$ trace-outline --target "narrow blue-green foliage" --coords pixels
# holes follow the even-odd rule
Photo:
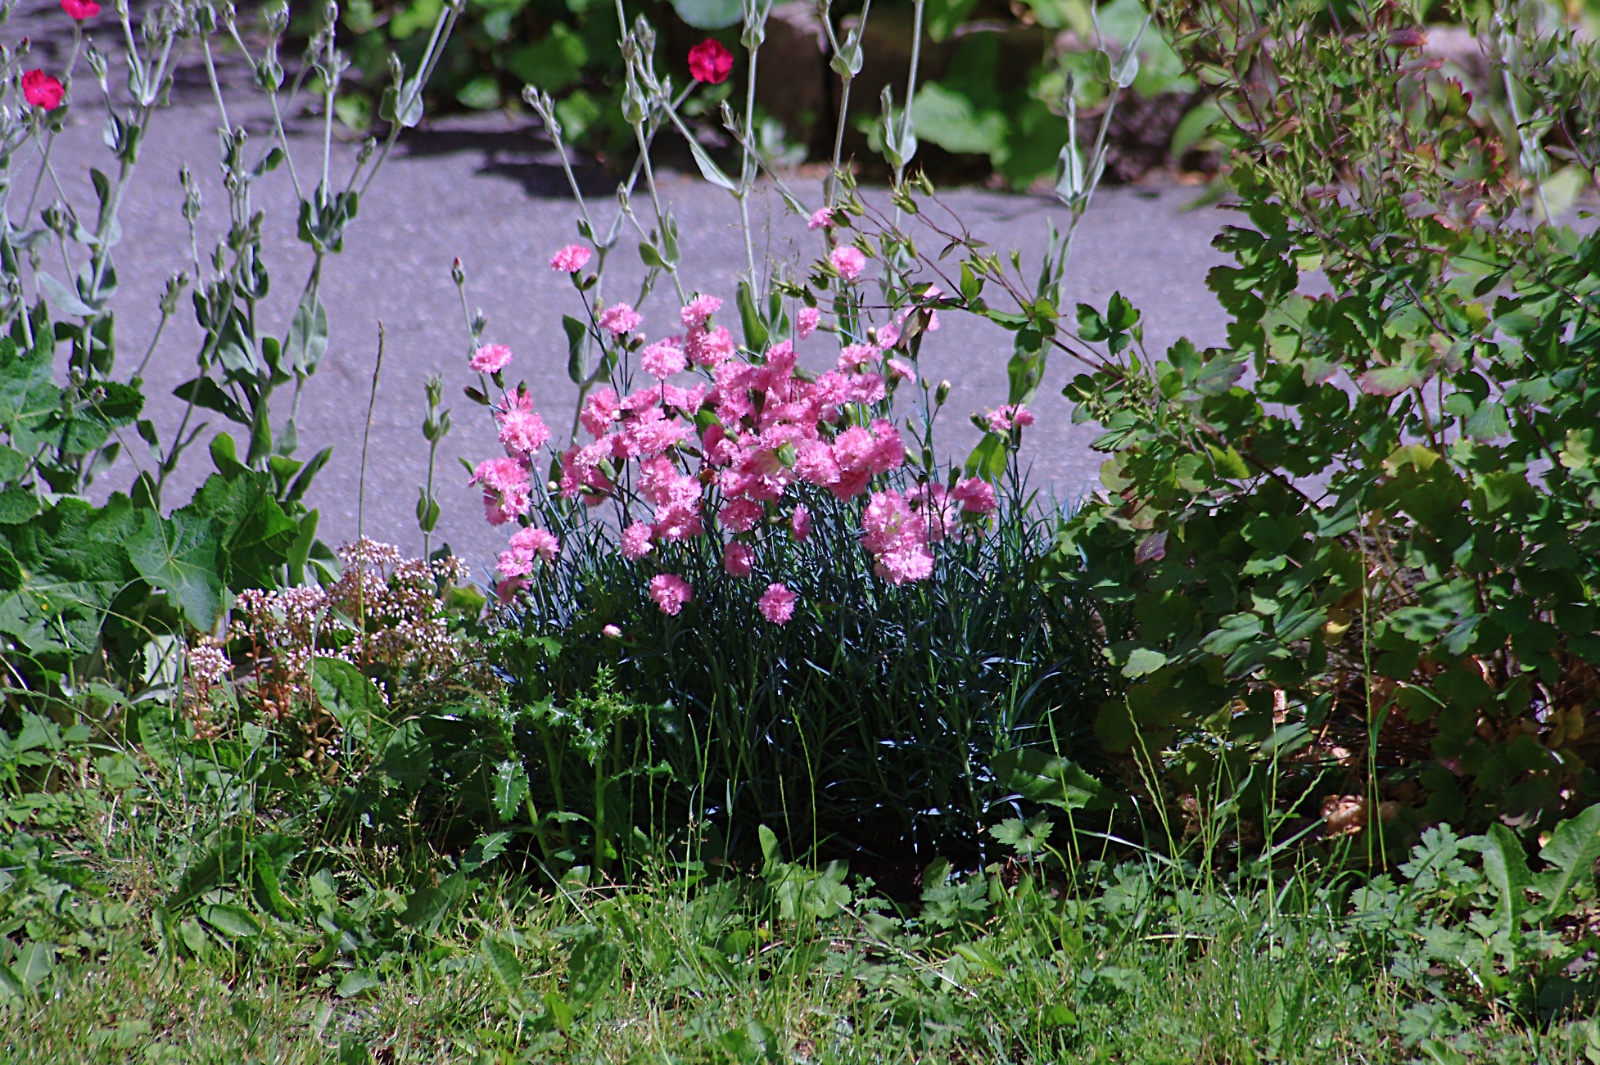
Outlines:
[[[735,849],[749,849],[758,824],[778,827],[788,846],[886,854],[979,853],[983,827],[1012,813],[1013,799],[990,767],[999,752],[1028,747],[1092,761],[1091,717],[1114,683],[1103,666],[1100,622],[1047,567],[1056,519],[1015,492],[986,536],[936,545],[936,573],[927,581],[895,586],[873,573],[873,559],[859,546],[861,505],[804,486],[798,496],[814,515],[814,530],[803,544],[778,527],[754,545],[754,573],[738,579],[723,572],[720,546],[709,537],[658,547],[640,563],[626,561],[613,548],[614,531],[580,510],[548,506],[543,519],[564,541],[559,562],[537,578],[512,611],[498,653],[513,707],[570,703],[589,690],[603,668],[632,700],[663,709],[633,717],[611,746],[620,756],[616,771],[643,765],[670,767],[670,784],[655,772],[651,806],[633,805],[633,818],[706,819]],[[545,731],[529,747],[529,774],[550,800],[592,813],[560,777],[589,778],[595,752],[569,756]],[[691,583],[695,595],[676,618],[661,613],[647,592],[656,573],[675,573]],[[770,583],[782,583],[800,597],[794,617],[781,627],[763,619],[757,603]]]

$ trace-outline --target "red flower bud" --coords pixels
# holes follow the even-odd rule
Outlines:
[[[692,48],[687,55],[690,71],[695,80],[709,84],[719,84],[728,78],[732,69],[733,57],[730,51],[716,40],[708,38]]]

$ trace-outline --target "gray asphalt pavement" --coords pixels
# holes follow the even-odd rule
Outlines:
[[[343,253],[328,263],[322,289],[332,328],[329,350],[303,401],[298,425],[303,455],[331,443],[335,457],[310,494],[330,543],[353,537],[357,531],[361,443],[380,321],[387,337],[366,470],[364,531],[414,550],[421,542],[413,511],[428,452],[420,431],[425,377],[443,373],[457,428],[440,449],[441,537],[476,563],[501,548],[502,532],[488,528],[456,456],[475,462],[497,451],[487,415],[465,399],[467,334],[450,270],[457,257],[466,269],[471,303],[489,317],[488,337],[514,350],[513,379],[525,378],[551,426],[569,425],[574,391],[567,378],[561,315],[582,312],[569,282],[546,265],[552,251],[576,238],[575,214],[554,156],[527,121],[496,114],[427,125],[404,136],[349,229]],[[1208,243],[1230,216],[1218,209],[1185,210],[1197,189],[1161,186],[1102,189],[1079,235],[1063,295],[1100,306],[1118,289],[1144,311],[1147,344],[1157,350],[1183,334],[1201,344],[1222,342],[1226,320],[1203,285],[1207,269],[1223,259]],[[118,334],[125,366],[144,351],[158,318],[156,305],[166,277],[189,266],[189,245],[176,175],[182,163],[211,183],[200,225],[202,257],[226,222],[217,173],[216,109],[192,87],[152,124],[122,216]],[[948,315],[924,347],[923,372],[954,383],[941,445],[948,455],[963,455],[977,437],[965,416],[1004,401],[1008,337],[993,326]],[[691,174],[666,172],[660,186],[680,222],[686,288],[730,298],[745,256],[732,198]],[[1051,366],[1025,452],[1034,483],[1070,500],[1093,488],[1102,458],[1088,449],[1094,427],[1070,425],[1070,406],[1058,393],[1073,369],[1061,358]],[[1064,226],[1067,213],[1050,199],[961,188],[941,197],[972,231],[998,249],[1017,248],[1030,277],[1036,273],[1048,219]],[[282,168],[256,198],[266,213],[267,259],[273,278],[271,330],[284,333],[310,258],[294,237],[295,203]],[[152,416],[169,434],[182,408],[169,391],[192,373],[198,335],[187,301],[161,340],[149,371]],[[111,164],[101,138],[103,115],[80,103],[55,154],[58,173],[76,203],[93,203],[88,168]],[[785,213],[779,197],[764,189],[753,207],[766,258],[794,263],[821,254],[821,239]],[[664,285],[643,308],[647,334],[671,333],[677,312]],[[293,151],[302,171],[320,166],[320,128],[308,121],[296,127]],[[602,180],[591,175],[592,209],[606,220],[617,209]],[[337,181],[351,167],[355,145],[336,142],[331,169]],[[627,241],[614,258],[622,274],[639,275],[638,259]],[[802,348],[805,362],[832,361],[820,334]],[[192,485],[208,473],[209,459],[197,447],[186,475]],[[103,487],[126,488],[135,471],[126,459]],[[795,186],[810,207],[821,202],[818,182],[798,179]],[[618,299],[627,288],[608,277],[608,292]],[[259,130],[259,108],[241,113]]]

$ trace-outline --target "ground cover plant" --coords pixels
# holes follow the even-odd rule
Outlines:
[[[1537,21],[1538,8],[1459,12],[1504,60],[1523,136],[1514,169],[1470,100],[1416,53],[1420,9],[1303,4],[1265,13],[1197,2],[1163,14],[1194,78],[1214,92],[1243,221],[1218,239],[1237,261],[1211,278],[1233,321],[1227,347],[1150,357],[1128,301],[1063,314],[1061,277],[1107,159],[1103,137],[1060,149],[1056,193],[1069,219],[1033,278],[944,213],[917,160],[918,115],[886,98],[880,135],[893,188],[860,190],[839,164],[816,205],[767,174],[819,243],[811,262],[762,264],[745,228],[746,273],[731,294],[699,293],[679,271],[681,235],[649,161],[657,137],[682,138],[698,171],[744,206],[763,169],[755,107],[723,113],[733,164],[699,147],[644,20],[623,33],[623,117],[641,154],[611,221],[578,196],[579,240],[550,258],[575,286],[563,341],[580,401],[571,426],[551,425],[462,288],[468,397],[495,425],[504,453],[466,464],[507,544],[481,591],[447,553],[415,560],[372,538],[325,552],[298,501],[291,429],[268,416],[265,394],[310,375],[300,353],[326,344],[311,279],[284,341],[256,332],[252,227],[233,227],[217,287],[196,302],[208,340],[184,399],[250,427],[250,453],[214,445],[215,477],[184,507],[162,502],[159,472],[101,506],[80,498],[139,383],[112,374],[110,326],[98,327],[115,222],[51,229],[67,208],[44,207],[39,230],[88,249],[69,292],[42,252],[15,270],[7,365],[28,367],[8,432],[24,521],[8,524],[7,702],[0,714],[0,1003],[8,1061],[1600,1061],[1599,813],[1585,741],[1592,731],[1591,265],[1597,244],[1548,222],[1557,162],[1594,173],[1586,114],[1594,47]],[[1079,363],[1067,396],[1105,429],[1106,494],[1069,513],[1037,506],[1014,461],[1062,359]],[[1008,375],[975,413],[984,439],[963,463],[941,463],[934,426],[968,403],[922,375],[919,351],[956,314],[977,314],[1014,334]],[[73,87],[5,52],[8,144],[33,144]],[[176,45],[234,27],[226,13],[171,6],[143,32]],[[307,240],[329,252],[356,203],[323,190],[299,206]],[[340,64],[326,39],[296,72],[253,52],[267,87]],[[395,79],[395,128],[417,120],[426,63]],[[442,380],[429,384],[425,438],[436,460],[451,427]],[[50,239],[29,235],[36,202],[2,235],[19,263]],[[698,86],[721,81],[733,58],[708,47],[687,60]],[[625,294],[603,267],[625,244],[647,269]],[[1110,93],[1137,63],[1132,45],[1102,56]],[[424,537],[439,520],[433,465],[417,504]],[[527,99],[563,145],[556,101],[533,89]],[[1319,267],[1331,294],[1298,292],[1298,275]],[[96,4],[66,0],[63,18],[93,21]]]

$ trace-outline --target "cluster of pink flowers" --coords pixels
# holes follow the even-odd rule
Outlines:
[[[764,527],[782,525],[797,543],[812,534],[813,514],[792,498],[798,485],[824,489],[843,501],[870,494],[862,517],[862,542],[882,578],[896,584],[930,578],[934,569],[932,545],[949,536],[970,534],[996,506],[993,487],[974,477],[950,487],[924,485],[907,492],[872,489],[874,480],[905,465],[906,441],[886,414],[895,384],[916,378],[911,363],[896,353],[906,312],[841,350],[834,368],[817,375],[799,371],[793,341],[780,340],[758,355],[742,356],[728,329],[714,322],[722,300],[699,294],[678,312],[683,332],[652,340],[634,333],[643,319],[629,304],[611,303],[595,319],[600,328],[635,353],[648,381],[626,396],[609,386],[597,388],[582,403],[578,419],[584,435],[560,454],[557,492],[592,506],[615,500],[626,515],[617,533],[618,552],[629,561],[641,561],[662,546],[708,535],[720,541],[724,572],[746,578],[757,569],[753,546]],[[531,510],[533,454],[551,438],[525,390],[509,391],[495,413],[506,455],[481,462],[471,480],[482,487],[488,521],[521,525],[500,559],[503,599],[559,554],[560,544],[552,534],[527,524]],[[681,574],[657,573],[649,583],[649,597],[664,614],[678,615],[695,594]],[[772,582],[760,599],[759,611],[770,624],[785,625],[796,613],[797,593]],[[831,262],[847,280],[860,276],[866,260],[858,248],[835,248]],[[815,331],[822,317],[816,308],[802,308],[795,317],[801,339]],[[576,244],[551,260],[557,270],[579,269]],[[510,359],[485,347],[472,360],[498,370]],[[692,384],[674,383],[692,370]]]
[[[1021,404],[1003,406],[987,412],[986,420],[991,431],[1000,434],[1008,433],[1014,429],[1019,429],[1031,426],[1035,423],[1035,416]]]

